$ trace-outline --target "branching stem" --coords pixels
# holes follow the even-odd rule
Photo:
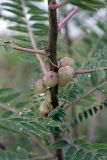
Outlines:
[[[57,72],[58,71],[57,56],[57,52],[56,54],[57,50],[57,17],[56,8],[55,10],[49,9],[49,35],[48,48],[48,52],[51,53],[49,57],[49,66],[51,71]],[[58,86],[54,87],[50,89],[51,95],[51,99],[53,107],[56,108],[58,105],[58,100],[57,96],[58,92]],[[56,2],[56,0],[48,0],[48,5],[54,5],[58,4]]]
[[[57,14],[56,9],[52,10],[54,9],[51,9],[48,7],[49,9],[49,35],[48,48],[48,52],[51,53],[49,57],[49,64],[50,70],[56,72],[57,74],[58,70],[57,57],[57,35],[58,37],[57,33],[58,27],[57,18]],[[58,90],[58,85],[56,85],[56,86],[50,89],[51,97],[51,101],[53,108],[56,108],[58,105],[58,96],[57,98]],[[56,154],[57,160],[63,160],[63,158],[62,149],[57,149]],[[56,0],[48,0],[48,6],[49,6],[52,5],[57,5],[57,4]],[[56,134],[58,135],[52,135],[54,136],[54,140],[55,142],[61,139],[60,133]]]
[[[49,9],[56,9],[64,6],[68,4],[68,2],[66,1],[60,4],[49,5]]]

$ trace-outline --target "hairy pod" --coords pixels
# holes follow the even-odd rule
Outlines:
[[[61,67],[58,71],[59,82],[59,86],[64,86],[73,80],[75,73],[73,68],[69,66],[64,66],[66,67]]]
[[[48,114],[52,109],[52,106],[50,102],[48,101],[43,101],[40,106],[39,109],[40,113],[44,115]]]
[[[71,66],[73,68],[75,68],[75,63],[74,59],[73,59],[69,57],[66,57],[62,58],[59,62],[59,69],[60,67]]]
[[[40,80],[37,80],[35,85],[35,89],[38,94],[43,93],[45,93],[47,90],[46,86],[43,84],[43,80],[42,79],[38,79]]]
[[[56,72],[50,71],[46,73],[43,79],[43,82],[46,87],[53,87],[57,85],[58,83],[58,76]]]

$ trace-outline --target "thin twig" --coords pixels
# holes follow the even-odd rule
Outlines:
[[[53,63],[50,59],[51,58],[48,59],[51,64],[55,67],[59,69],[59,67]]]
[[[75,15],[79,10],[79,8],[78,7],[74,8],[62,21],[58,24],[58,32],[60,32],[60,31],[65,25],[69,20],[69,19]]]
[[[60,4],[49,5],[49,9],[56,9],[64,6],[68,4],[68,2],[66,1]]]
[[[13,49],[26,52],[38,54],[45,56],[47,56],[46,52],[43,50],[34,49],[26,48],[21,47],[14,44],[12,46]]]
[[[64,105],[64,109],[66,109],[74,105],[75,104],[79,103],[80,101],[88,96],[93,93],[97,90],[105,86],[106,84],[107,86],[107,81],[104,82],[98,86],[94,88],[93,88],[83,95],[78,98],[72,103],[65,106]]]
[[[83,99],[97,90],[105,86],[106,84],[107,86],[107,81],[94,88],[90,90],[85,94],[76,99],[76,101],[72,104],[77,103],[78,103]]]
[[[79,70],[75,72],[75,75],[88,73],[92,73],[98,71],[107,70],[107,67],[102,67],[100,68],[95,69],[83,70]]]
[[[5,110],[10,111],[16,114],[20,113],[16,110],[7,105],[0,103],[0,108]]]
[[[47,157],[43,159],[50,159],[55,158],[53,153],[50,153],[50,152],[46,147],[39,139],[34,136],[32,136],[32,141],[39,145],[39,146],[47,155]],[[38,159],[40,158],[36,158],[36,160],[40,160]],[[40,159],[41,160],[43,158]]]

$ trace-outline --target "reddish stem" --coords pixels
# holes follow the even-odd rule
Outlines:
[[[74,16],[79,10],[79,8],[77,7],[75,8],[62,20],[58,25],[58,32],[62,29],[72,16]]]
[[[107,70],[107,67],[103,67],[101,68],[95,69],[83,70],[79,70],[75,72],[75,75],[88,73],[91,73],[102,70]]]
[[[20,47],[14,44],[12,46],[13,49],[25,52],[34,53],[39,54],[45,56],[47,56],[46,52],[43,50],[33,49]]]

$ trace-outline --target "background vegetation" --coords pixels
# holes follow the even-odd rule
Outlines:
[[[69,4],[61,7],[57,9],[58,13],[58,21],[61,21],[76,5],[80,8],[79,12],[69,21],[61,31],[58,36],[57,54],[59,59],[65,56],[74,57],[76,64],[76,70],[83,69],[95,69],[97,72],[77,75],[75,81],[69,84],[65,87],[59,89],[58,99],[61,104],[66,100],[65,109],[61,109],[60,105],[49,114],[48,118],[43,118],[39,111],[40,102],[47,97],[43,96],[38,96],[35,91],[35,81],[43,76],[39,63],[39,57],[36,58],[34,53],[28,53],[19,51],[12,49],[11,51],[11,41],[22,47],[30,48],[47,49],[49,28],[48,21],[48,8],[44,8],[42,0],[7,0],[2,2],[1,1],[0,11],[1,17],[0,19],[7,22],[9,35],[0,33],[1,44],[0,51],[0,142],[1,146],[0,155],[0,160],[27,159],[25,160],[34,159],[55,159],[53,154],[55,150],[63,149],[64,156],[63,159],[68,160],[72,158],[76,160],[79,159],[91,159],[95,160],[100,159],[106,159],[107,153],[107,123],[106,125],[107,117],[107,71],[98,68],[107,67],[107,49],[106,45],[107,41],[107,14],[106,1],[95,0],[81,1],[69,0]],[[50,131],[50,127],[54,129],[58,127],[58,133],[60,129],[62,139],[54,144]],[[46,68],[48,68],[48,61],[47,57],[42,57],[42,61],[46,64]],[[53,120],[53,116],[57,114],[60,116],[60,121]],[[59,3],[64,3],[60,0]]]

